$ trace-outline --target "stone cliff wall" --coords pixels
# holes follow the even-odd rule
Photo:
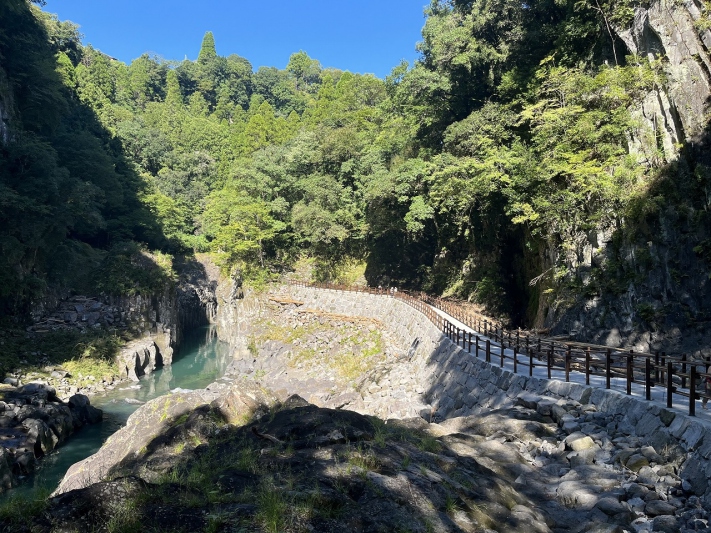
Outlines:
[[[708,107],[711,100],[711,32],[699,25],[701,2],[694,1],[657,0],[636,6],[634,20],[626,27],[614,30],[632,54],[657,61],[663,78],[631,112],[639,125],[629,138],[629,148],[641,164],[663,169],[661,177],[654,177],[659,188],[646,207],[651,213],[633,215],[629,220],[618,220],[617,225],[583,235],[564,252],[550,249],[539,258],[542,273],[554,267],[565,267],[570,275],[556,284],[553,298],[541,294],[535,327],[552,327],[555,333],[568,335],[577,340],[644,350],[711,357],[711,304],[709,219],[706,213],[711,205],[708,175],[711,159],[708,147]],[[573,289],[560,286],[572,282]]]
[[[707,30],[700,31],[695,23],[701,17],[701,12],[693,0],[682,2],[671,0],[658,0],[645,7],[637,7],[634,20],[629,28],[618,28],[617,32],[632,54],[653,60],[663,59],[663,68],[666,75],[665,87],[653,90],[636,111],[636,117],[646,125],[647,130],[657,133],[661,138],[664,156],[667,161],[673,161],[679,157],[678,144],[685,141],[694,142],[702,135],[706,127],[708,102],[711,95],[711,58],[708,53],[708,48],[711,43],[711,32]],[[641,154],[651,152],[648,140],[638,139],[633,143]]]
[[[12,96],[12,92],[9,88],[4,70],[0,68],[0,144],[6,144],[10,138],[10,131],[9,129],[11,113],[13,108]]]
[[[223,280],[216,286],[215,294],[216,306],[212,322],[215,324],[218,337],[232,346],[238,356],[248,354],[248,336],[252,322],[263,312],[263,308],[260,296],[252,291],[245,291],[242,286],[242,281],[237,275]]]
[[[216,293],[220,271],[211,263],[203,259],[184,258],[175,261],[180,278],[177,284],[168,284],[159,292],[126,296],[103,295],[99,296],[75,295],[54,291],[36,303],[30,314],[32,325],[27,327],[28,332],[39,334],[60,330],[72,330],[83,332],[100,328],[133,339],[117,355],[116,359],[120,374],[124,377],[135,380],[164,365],[172,364],[173,355],[182,340],[183,333],[189,329],[206,325],[215,320],[217,308]]]

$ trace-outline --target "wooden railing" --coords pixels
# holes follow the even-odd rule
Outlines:
[[[711,400],[711,389],[704,386],[711,377],[709,360],[691,360],[684,354],[648,353],[583,343],[558,340],[519,330],[505,329],[500,322],[470,310],[459,304],[421,293],[411,293],[391,288],[318,284],[290,281],[292,285],[341,291],[363,293],[379,296],[397,298],[426,316],[444,335],[476,357],[482,357],[489,363],[512,367],[514,373],[527,373],[532,377],[535,368],[545,368],[548,378],[564,379],[569,383],[571,373],[576,372],[584,375],[586,385],[590,385],[591,376],[603,377],[606,389],[612,389],[614,379],[622,379],[626,394],[631,395],[633,383],[644,387],[645,398],[651,401],[653,388],[663,388],[667,407],[673,408],[673,394],[688,398],[688,414],[695,417],[697,400]],[[442,314],[438,310],[465,326],[461,327]]]

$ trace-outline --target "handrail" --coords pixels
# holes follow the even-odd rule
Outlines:
[[[633,383],[645,384],[645,399],[651,400],[651,389],[665,388],[666,406],[673,408],[673,393],[689,398],[688,413],[695,417],[696,401],[711,399],[711,360],[689,360],[685,354],[669,355],[664,352],[649,353],[578,342],[557,340],[517,330],[506,330],[500,322],[446,300],[422,293],[412,293],[392,288],[336,285],[328,283],[308,283],[288,279],[287,284],[303,287],[362,293],[399,299],[425,315],[442,333],[456,344],[478,357],[482,354],[486,362],[504,367],[510,361],[515,374],[522,368],[532,377],[535,368],[545,368],[549,380],[555,374],[562,373],[566,382],[570,381],[571,372],[584,373],[586,385],[590,384],[590,376],[605,377],[605,389],[612,389],[612,379],[624,378],[626,394],[631,395]],[[435,310],[440,310],[467,327],[469,331],[461,328]],[[698,381],[707,385],[701,392]],[[698,367],[704,367],[704,372],[699,372]]]

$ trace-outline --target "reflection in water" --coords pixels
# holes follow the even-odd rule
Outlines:
[[[73,464],[95,453],[107,438],[126,423],[127,419],[142,403],[176,389],[199,389],[205,387],[223,375],[231,359],[229,346],[217,340],[214,328],[208,327],[197,329],[187,333],[180,348],[174,356],[172,366],[161,369],[150,375],[142,377],[138,384],[122,383],[119,388],[100,396],[94,396],[91,400],[92,404],[104,410],[104,415],[102,423],[82,428],[58,449],[42,459],[38,470],[34,476],[28,476],[20,486],[0,495],[0,500],[11,495],[31,496],[41,490],[54,490],[68,468]]]

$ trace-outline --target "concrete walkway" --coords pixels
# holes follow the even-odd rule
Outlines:
[[[461,330],[480,336],[479,358],[483,359],[485,355],[483,347],[488,339],[491,343],[491,366],[500,366],[500,345],[492,339],[475,330],[438,308],[430,306],[435,312]],[[673,392],[673,406],[670,411],[689,417],[689,398]],[[711,429],[711,400],[709,404],[710,410],[702,409],[701,401],[697,401],[695,419]],[[651,402],[662,408],[666,408],[666,387],[652,387],[651,392]],[[631,395],[645,402],[645,384],[634,382],[631,388]],[[626,378],[611,378],[610,388],[625,394],[627,385]],[[504,349],[504,368],[513,374],[513,349]],[[533,378],[548,379],[547,367],[541,361],[542,367],[536,367],[534,362]],[[572,370],[569,375],[569,382],[585,385],[585,374]],[[591,376],[589,386],[605,389],[606,384],[604,376]],[[519,353],[518,375],[528,375],[529,371],[528,364],[522,365],[523,359]],[[554,369],[551,375],[551,379],[565,381],[565,376],[564,372]],[[471,356],[475,357],[475,347],[473,343]]]

